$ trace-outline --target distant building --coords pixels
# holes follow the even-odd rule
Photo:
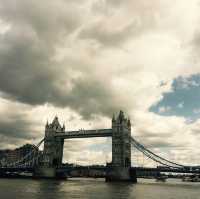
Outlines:
[[[15,150],[7,150],[9,149],[4,150],[0,150],[0,165],[3,165],[16,162],[26,156],[30,159],[32,158],[31,155],[29,157],[28,154],[31,154],[32,151],[39,152],[37,148],[33,145],[29,144],[26,144],[22,146],[22,147],[14,149]]]

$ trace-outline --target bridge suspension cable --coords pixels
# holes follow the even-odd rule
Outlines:
[[[34,164],[35,160],[39,160],[38,159],[41,154],[39,152],[39,148],[44,141],[44,139],[42,139],[37,145],[33,145],[33,149],[30,152],[20,159],[14,162],[10,162],[6,164],[6,163],[0,167],[17,167],[15,166],[21,167],[25,165],[31,165],[31,163]]]
[[[156,154],[145,147],[137,141],[132,137],[131,138],[131,142],[134,147],[141,152],[146,156],[156,162],[167,167],[179,169],[181,169],[185,168],[185,166],[174,162],[166,159]]]

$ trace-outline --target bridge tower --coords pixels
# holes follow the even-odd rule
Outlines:
[[[61,126],[58,120],[58,117],[56,116],[51,124],[48,124],[48,121],[45,127],[45,133],[44,146],[42,159],[40,161],[39,165],[35,170],[35,176],[42,177],[53,178],[57,177],[56,168],[57,168],[62,165],[63,151],[64,139],[57,137],[55,137],[55,134],[58,133],[64,133],[65,131],[65,126],[61,127]]]
[[[122,111],[121,110],[119,114],[116,119],[114,115],[113,114],[112,123],[112,163],[107,165],[107,175],[106,180],[109,181],[131,181],[135,182],[137,181],[136,177],[136,173],[132,170],[131,169],[131,124],[130,119],[127,119]]]

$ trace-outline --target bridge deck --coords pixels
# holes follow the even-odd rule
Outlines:
[[[7,172],[33,172],[34,170],[34,168],[32,167],[0,167],[0,173]]]
[[[176,173],[187,173],[196,174],[200,174],[200,170],[193,170],[181,169],[163,168],[157,168],[139,167],[131,167],[132,169],[136,169],[136,171],[141,172],[159,172]],[[87,166],[81,166],[71,167],[63,166],[59,168],[56,169],[59,171],[66,172],[64,171],[74,170],[87,169],[104,170],[106,171],[106,166]],[[3,167],[1,168],[0,166],[0,174],[6,172],[33,172],[34,170],[34,168],[32,167]]]
[[[67,131],[64,133],[57,132],[55,136],[55,137],[59,137],[65,139],[80,138],[84,138],[101,137],[112,137],[112,129],[98,129],[96,130],[85,130],[71,131]]]

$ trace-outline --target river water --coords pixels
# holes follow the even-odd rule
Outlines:
[[[200,199],[200,183],[181,182],[180,180],[168,179],[167,182],[156,182],[153,180],[145,180],[139,179],[137,184],[119,183],[105,183],[103,179],[70,179],[66,181],[42,180],[16,179],[0,179],[0,199],[130,199],[195,199]]]

